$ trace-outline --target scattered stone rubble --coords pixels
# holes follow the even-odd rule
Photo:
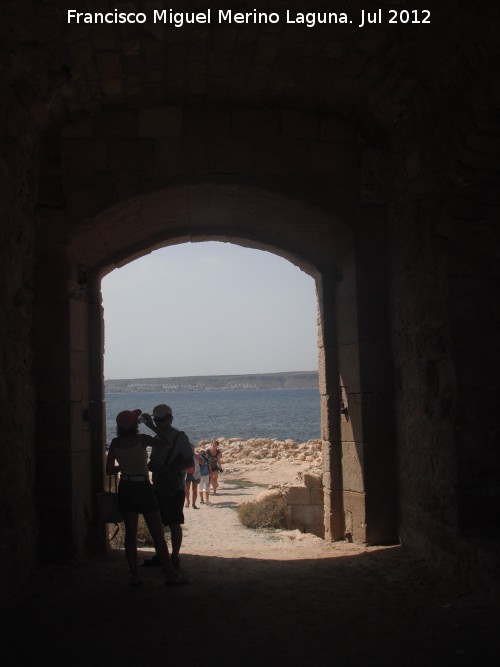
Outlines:
[[[245,441],[238,438],[217,437],[223,457],[224,466],[229,469],[232,465],[240,463],[263,462],[271,464],[275,461],[284,460],[290,463],[301,462],[309,462],[312,466],[321,468],[322,462],[322,440],[312,440],[302,443],[289,439],[282,441],[270,438],[253,438]],[[211,440],[202,440],[198,444],[201,448],[210,445]]]

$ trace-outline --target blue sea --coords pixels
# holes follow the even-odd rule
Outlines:
[[[184,392],[155,392],[127,393],[105,392],[107,444],[116,434],[116,416],[121,410],[139,408],[145,412],[152,412],[154,406],[160,403],[166,403],[172,407],[175,427],[186,432],[192,442],[196,445],[199,440],[220,437],[247,439],[261,437],[275,438],[279,440],[292,439],[300,443],[312,439],[320,439],[320,397],[318,388],[278,389]],[[152,433],[142,424],[140,430],[147,433]]]

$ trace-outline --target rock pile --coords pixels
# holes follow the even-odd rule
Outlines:
[[[312,440],[302,443],[289,439],[282,441],[270,438],[253,438],[245,441],[237,438],[222,438],[217,438],[222,454],[223,466],[239,463],[267,463],[271,464],[276,461],[286,461],[290,463],[299,462],[308,462],[313,466],[322,467],[322,440]],[[201,440],[198,445],[204,448],[210,444],[210,440]]]

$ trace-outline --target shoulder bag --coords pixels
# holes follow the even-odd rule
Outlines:
[[[108,478],[108,491],[98,492],[97,497],[100,517],[103,522],[113,524],[116,526],[112,536],[108,539],[113,540],[119,530],[119,523],[123,522],[123,517],[118,509],[118,494],[111,490],[111,474]],[[117,489],[117,476],[115,473],[114,478],[114,488]]]

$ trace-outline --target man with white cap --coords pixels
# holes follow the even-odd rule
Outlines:
[[[171,559],[174,567],[180,567],[179,553],[183,538],[182,526],[184,519],[183,509],[185,498],[186,469],[194,465],[192,449],[187,435],[172,426],[173,414],[171,407],[165,404],[159,404],[153,410],[153,418],[147,414],[142,415],[143,421],[148,427],[157,432],[161,432],[172,444],[172,448],[153,448],[150,455],[149,468],[152,473],[152,483],[160,508],[163,524],[169,526],[171,531],[172,549]],[[158,556],[154,557],[142,563],[146,566],[159,564]]]

